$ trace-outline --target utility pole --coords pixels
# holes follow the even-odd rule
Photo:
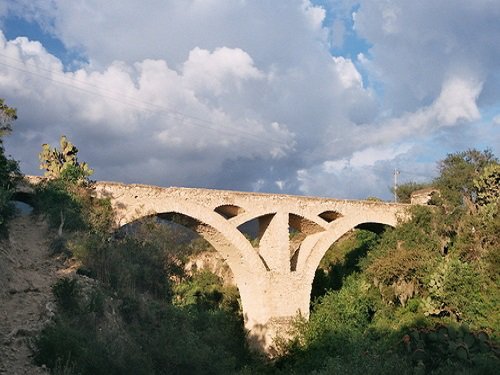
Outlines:
[[[394,201],[396,204],[398,200],[397,195],[398,182],[397,178],[400,173],[400,171],[395,168],[394,171],[394,189],[393,187],[394,195]]]

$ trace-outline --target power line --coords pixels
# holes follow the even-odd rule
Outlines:
[[[57,80],[51,77],[0,61],[0,65],[47,80],[60,85],[92,95],[112,100],[121,104],[133,107],[140,110],[155,114],[173,115],[180,118],[193,120],[190,122],[186,122],[185,124],[199,127],[232,136],[238,135],[244,138],[251,139],[259,143],[270,145],[288,146],[287,142],[274,139],[266,139],[241,129],[229,128],[230,127],[220,128],[225,125],[216,124],[211,121],[170,108],[132,97],[123,95],[115,91],[80,80],[70,77],[65,74],[31,64],[23,61],[0,53],[0,56],[10,59],[23,64],[24,66],[29,65],[39,70],[45,71],[53,75],[58,76],[68,81],[88,86],[90,89],[83,88],[70,83]],[[115,96],[104,95],[102,92],[107,92]],[[91,89],[99,90],[95,91]]]

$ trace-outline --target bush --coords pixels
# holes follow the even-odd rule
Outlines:
[[[60,234],[62,234],[62,230],[73,231],[87,229],[87,224],[84,217],[84,212],[83,203],[77,191],[73,189],[71,185],[62,180],[51,180],[43,182],[35,188],[34,208],[34,213],[42,215],[46,217],[51,228],[60,228]]]
[[[67,181],[60,179],[45,181],[36,186],[35,190],[34,207],[34,213],[47,217],[50,228],[59,228],[59,234],[61,235],[63,230],[71,232],[88,230],[92,232],[98,232],[102,233],[110,230],[113,220],[113,214],[111,205],[109,200],[103,200],[92,198],[90,194],[90,190],[84,186],[79,186]]]
[[[66,312],[74,312],[79,310],[79,288],[78,284],[77,279],[71,278],[63,278],[58,281],[52,288],[53,293],[59,306]]]
[[[221,279],[216,275],[206,270],[201,270],[189,278],[174,286],[173,291],[175,294],[175,303],[181,306],[195,306],[202,309],[207,310],[221,309],[238,314],[240,309],[239,302],[239,294],[236,287],[225,287]]]

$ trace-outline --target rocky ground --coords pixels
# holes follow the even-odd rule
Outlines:
[[[49,233],[46,223],[38,220],[29,215],[23,214],[13,219],[9,227],[9,239],[0,240],[0,374],[48,374],[44,369],[36,366],[32,362],[31,341],[54,314],[54,303],[51,291],[51,287],[57,279],[61,263],[49,255]]]

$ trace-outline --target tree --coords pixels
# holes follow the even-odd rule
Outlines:
[[[5,104],[4,99],[0,98],[0,138],[5,135],[11,132],[12,128],[11,127],[11,122],[17,119],[17,112],[15,108],[10,107]]]
[[[477,189],[474,185],[474,180],[478,178],[483,172],[484,168],[491,164],[499,162],[498,160],[490,150],[480,151],[473,149],[448,155],[445,159],[440,162],[439,167],[440,176],[435,179],[434,184],[440,191],[442,197],[447,205],[454,207],[466,206],[469,210],[473,210],[477,197]]]
[[[8,134],[11,130],[11,122],[17,118],[16,109],[10,107],[5,104],[4,99],[0,99],[0,231],[5,230],[5,224],[9,217],[11,217],[14,211],[14,208],[11,200],[17,181],[21,176],[17,162],[5,156],[2,137]]]
[[[40,163],[40,169],[46,169],[45,176],[54,179],[60,179],[76,183],[81,183],[86,182],[88,177],[93,174],[93,170],[88,167],[87,163],[78,161],[77,157],[78,149],[63,135],[60,139],[60,151],[56,148],[51,149],[48,144],[42,144],[42,151],[39,155]]]

